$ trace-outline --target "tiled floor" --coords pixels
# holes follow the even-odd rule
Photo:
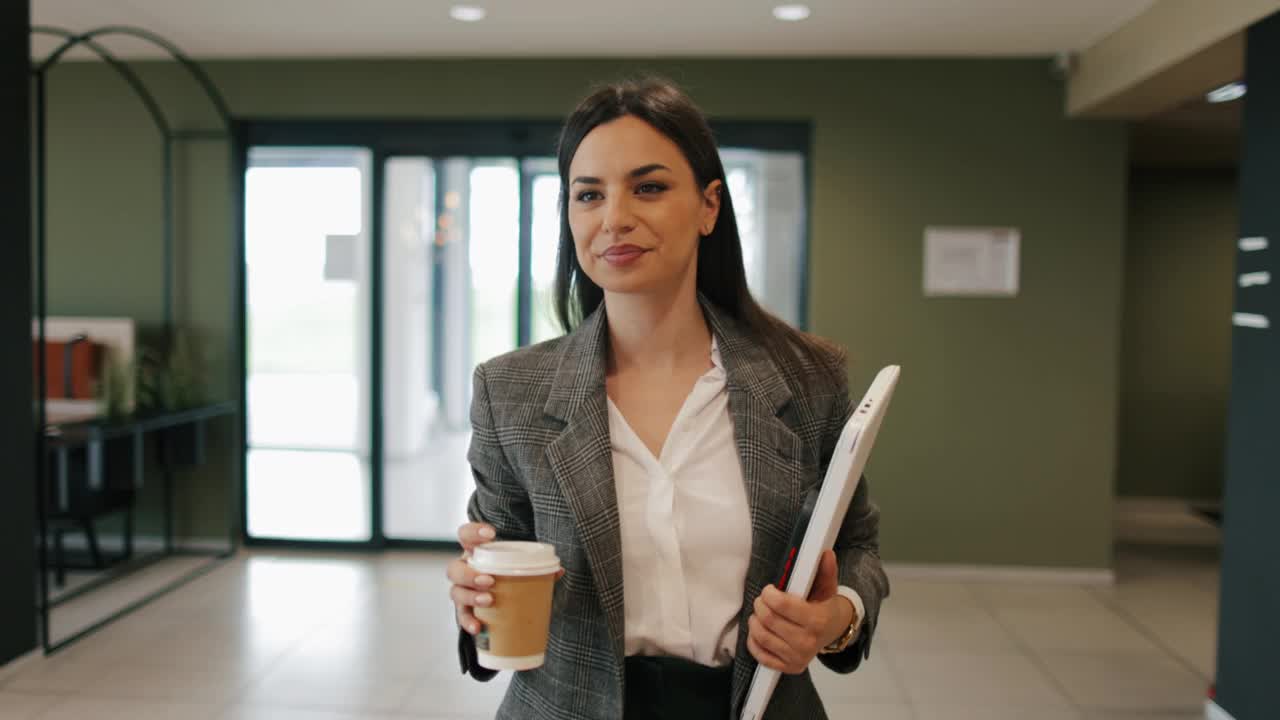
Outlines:
[[[216,566],[216,560],[211,557],[176,556],[139,567],[131,572],[127,577],[107,584],[86,593],[69,598],[51,609],[49,616],[50,642],[58,644],[82,632],[103,619],[125,609],[135,602],[202,569]],[[84,573],[90,579],[97,577],[98,573]]]
[[[36,659],[0,676],[0,720],[170,720],[339,720],[409,718],[454,719],[491,718],[504,690],[506,675],[486,685],[459,676],[453,651],[455,634],[442,571],[447,555],[424,553],[325,557],[300,553],[248,553],[51,658]],[[1202,700],[1213,671],[1218,569],[1212,550],[1131,548],[1121,550],[1116,587],[898,581],[886,606],[872,660],[854,675],[840,677],[815,666],[815,680],[833,718],[853,720],[1147,720],[1203,717]]]

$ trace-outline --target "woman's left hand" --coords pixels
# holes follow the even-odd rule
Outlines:
[[[855,611],[849,600],[837,594],[838,580],[834,553],[827,549],[821,558],[817,575],[807,600],[785,593],[771,583],[755,601],[753,614],[749,620],[748,649],[760,664],[788,674],[802,673],[820,650],[841,637],[852,622]]]

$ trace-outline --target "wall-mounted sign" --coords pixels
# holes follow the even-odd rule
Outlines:
[[[1020,260],[1020,230],[1012,227],[926,227],[924,235],[924,294],[928,297],[1015,297],[1019,292]]]

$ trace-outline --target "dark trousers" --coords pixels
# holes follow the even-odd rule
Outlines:
[[[732,667],[712,668],[684,659],[669,657],[629,656],[625,662],[625,720],[727,720],[731,711],[731,697]]]

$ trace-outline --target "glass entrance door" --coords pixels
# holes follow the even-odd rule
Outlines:
[[[515,158],[433,157],[391,157],[385,162],[383,303],[384,443],[382,456],[384,486],[382,510],[386,537],[404,540],[451,540],[465,518],[465,505],[473,484],[466,455],[470,434],[469,410],[472,372],[478,363],[516,348],[520,340],[521,176]]]
[[[557,261],[560,225],[559,198],[560,182],[555,158],[528,158],[522,163],[531,206],[529,235],[531,239],[530,264],[530,279],[531,295],[529,303],[530,325],[530,341],[536,343],[559,336],[562,331],[555,317],[553,290]]]
[[[370,428],[369,365],[371,152],[358,148],[255,148],[250,151],[245,183],[247,423],[248,435],[246,470],[247,533],[253,538],[358,541],[371,540],[369,444]]]

